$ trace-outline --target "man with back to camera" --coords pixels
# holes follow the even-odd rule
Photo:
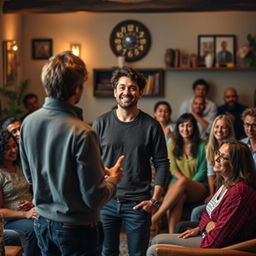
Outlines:
[[[114,167],[105,170],[109,176],[105,178],[104,166],[101,160],[97,136],[90,126],[82,121],[82,110],[74,105],[80,101],[83,90],[83,85],[87,78],[87,71],[84,62],[78,57],[67,51],[50,58],[43,68],[41,76],[43,85],[47,95],[43,107],[35,113],[30,114],[22,123],[21,134],[20,151],[23,169],[27,179],[33,185],[34,201],[39,218],[35,220],[35,230],[43,256],[55,255],[70,256],[98,256],[99,236],[98,225],[100,208],[113,197],[116,191],[116,184],[120,181],[122,174],[121,166],[124,156],[119,157]]]
[[[245,137],[245,135],[242,121],[241,116],[243,112],[247,107],[248,106],[243,105],[238,102],[238,95],[236,89],[232,88],[226,88],[224,92],[224,98],[225,104],[222,105],[218,107],[218,115],[224,114],[228,116],[233,123],[236,136],[237,139],[241,139]]]
[[[256,167],[256,107],[252,108],[248,108],[243,111],[242,116],[244,130],[247,137],[241,140],[243,142],[247,145],[250,149],[251,150],[255,165]]]
[[[102,255],[107,256],[119,256],[119,238],[121,226],[123,224],[127,236],[129,255],[134,256],[144,256],[149,243],[151,220],[151,211],[155,208],[159,207],[159,200],[168,175],[169,163],[164,135],[160,124],[149,115],[138,109],[137,104],[138,100],[143,96],[143,92],[146,82],[144,77],[130,67],[126,67],[114,71],[111,81],[114,91],[114,95],[118,107],[110,111],[97,118],[93,126],[99,138],[102,156],[105,165],[110,165],[115,162],[119,154],[125,155],[124,170],[124,175],[117,189],[116,197],[108,203],[105,206],[101,211],[101,218],[103,226],[104,238]],[[151,197],[151,182],[152,178],[151,163],[151,158],[156,170],[155,184],[153,193]]]
[[[192,113],[192,102],[193,104],[194,97],[199,96],[204,98],[205,100],[205,108],[203,112],[203,118],[205,118],[209,121],[211,122],[213,121],[215,117],[217,112],[217,108],[215,103],[207,98],[207,94],[209,90],[209,84],[203,79],[197,79],[192,85],[192,87],[194,95],[191,99],[185,100],[181,105],[179,112],[179,116],[184,113]]]

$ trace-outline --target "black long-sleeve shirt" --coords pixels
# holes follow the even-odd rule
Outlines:
[[[141,111],[133,121],[129,122],[123,122],[118,119],[116,115],[116,111],[113,110],[97,118],[93,125],[94,128],[99,138],[102,159],[106,167],[110,167],[113,166],[120,155],[125,155],[125,159],[122,165],[124,172],[123,177],[117,188],[117,196],[125,199],[139,201],[149,199],[150,195],[152,174],[151,167],[151,159],[156,170],[155,185],[164,185],[169,174],[169,161],[167,154],[166,143],[162,129],[159,123],[147,114]]]

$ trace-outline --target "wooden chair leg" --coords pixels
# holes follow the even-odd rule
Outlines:
[[[3,247],[5,248],[5,255],[8,256],[22,256],[22,253],[23,251],[21,246],[7,246]]]

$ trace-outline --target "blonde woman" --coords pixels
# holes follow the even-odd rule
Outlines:
[[[225,115],[218,115],[213,122],[212,125],[210,132],[209,139],[206,148],[207,170],[208,181],[209,187],[209,195],[205,198],[205,203],[208,203],[214,194],[215,192],[215,174],[213,170],[215,153],[218,149],[224,140],[229,139],[234,139],[235,135],[232,121]],[[191,221],[199,221],[199,219],[202,213],[206,206],[206,204],[194,208],[191,214]]]

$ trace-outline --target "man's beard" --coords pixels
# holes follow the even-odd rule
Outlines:
[[[128,109],[133,107],[137,105],[138,99],[137,100],[134,96],[128,95],[120,95],[118,99],[116,101],[118,105],[119,106],[123,109]],[[130,102],[126,103],[123,102],[121,98],[123,97],[128,97],[132,100]]]
[[[236,102],[229,102],[231,103],[227,103],[227,109],[232,111],[233,110],[236,108],[237,104]]]

